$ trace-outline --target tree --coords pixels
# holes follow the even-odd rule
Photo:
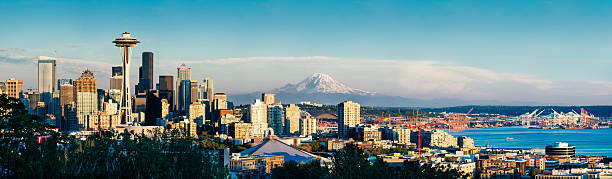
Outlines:
[[[106,133],[102,136],[90,136],[85,141],[77,140],[64,134],[48,130],[39,117],[28,114],[25,106],[18,99],[8,98],[4,95],[0,95],[0,178],[225,178],[229,177],[229,171],[210,148],[225,146],[215,142],[205,143],[197,142],[184,136],[178,136],[179,132],[157,133],[151,137],[127,132],[120,134]]]
[[[333,165],[334,163],[333,174],[334,178],[368,178],[368,170],[370,166],[370,162],[367,160],[367,156],[365,155],[363,150],[359,149],[356,145],[352,144],[347,144],[342,151],[337,152],[334,156]]]
[[[529,173],[529,175],[531,178],[535,178],[535,176],[541,173],[542,173],[541,169],[537,168],[533,168]]]
[[[310,142],[310,145],[309,143],[312,152],[319,152],[323,151],[318,141],[314,140]]]
[[[293,161],[288,161],[284,163],[282,167],[277,167],[272,170],[272,178],[277,179],[284,179],[307,178],[312,179],[325,178],[329,178],[330,174],[328,169],[321,166],[320,161],[316,160],[313,160],[307,163],[302,163],[300,164]]]

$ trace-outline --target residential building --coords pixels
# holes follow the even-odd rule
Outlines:
[[[229,170],[237,175],[244,176],[248,178],[265,178],[271,173],[272,169],[283,166],[284,160],[284,156],[280,155],[253,155],[249,156],[242,156],[234,157],[230,162],[229,166]]]
[[[253,127],[254,126],[250,123],[236,122],[234,123],[230,123],[228,129],[228,135],[234,138],[235,139],[249,139],[253,138],[251,131],[252,131]]]
[[[265,104],[261,101],[257,99],[254,103],[249,105],[249,116],[248,118],[250,123],[252,123],[252,135],[255,137],[264,137],[268,135],[269,135],[272,130],[268,128],[267,111],[267,105]]]
[[[10,78],[10,79],[6,81],[6,93],[8,97],[10,97],[19,99],[21,94],[23,90],[23,81],[21,80],[17,80],[14,78]]]
[[[283,106],[279,104],[274,104],[276,105],[269,105],[267,108],[267,118],[270,128],[272,128],[273,129],[275,134],[278,135],[285,135],[285,119],[284,115]]]
[[[338,135],[341,137],[347,137],[349,128],[354,127],[358,124],[360,123],[360,105],[357,103],[350,101],[346,101],[337,105],[337,115],[338,131]]]
[[[299,124],[300,130],[300,135],[305,136],[318,133],[317,132],[317,119],[311,116],[308,112],[302,111],[301,113],[300,122],[300,126]]]
[[[276,103],[275,99],[276,95],[277,94],[271,93],[263,93],[262,96],[262,101],[267,105],[271,105]]]
[[[474,140],[472,138],[465,136],[462,136],[458,137],[458,146],[461,148],[472,148],[476,147],[474,145]]]
[[[288,105],[290,106],[285,107],[285,116],[284,114],[285,120],[284,124],[285,128],[285,132],[283,132],[287,135],[299,135],[300,133],[300,127],[301,111],[300,109],[297,105],[293,104]]]

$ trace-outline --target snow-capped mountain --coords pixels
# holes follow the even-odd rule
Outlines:
[[[407,107],[412,107],[416,106],[425,107],[434,107],[453,106],[473,104],[474,105],[518,105],[531,104],[533,103],[511,102],[504,103],[497,101],[474,101],[455,99],[438,99],[426,100],[379,94],[350,87],[334,79],[329,75],[321,73],[315,73],[304,80],[296,84],[288,84],[280,88],[243,94],[229,94],[227,98],[235,104],[250,104],[256,99],[260,98],[262,93],[267,92],[271,92],[276,94],[276,101],[285,104],[295,104],[304,101],[309,101],[317,103],[334,105],[347,100],[355,101],[365,106]]]
[[[370,95],[374,95],[376,93],[363,90],[352,88],[334,79],[330,76],[326,74],[320,73],[314,73],[314,74],[300,82],[296,84],[288,84],[280,88],[273,90],[273,92],[278,93],[284,92],[287,93],[304,93],[308,94],[317,93],[326,93],[330,94],[334,93],[345,94]]]

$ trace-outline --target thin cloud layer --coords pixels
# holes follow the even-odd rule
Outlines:
[[[215,86],[218,91],[233,93],[244,93],[277,88],[289,83],[296,83],[315,72],[321,72],[329,74],[336,79],[352,87],[382,94],[424,99],[438,99],[442,98],[474,100],[524,101],[555,104],[559,103],[581,105],[608,104],[612,99],[612,83],[604,81],[557,81],[524,74],[512,73],[502,73],[476,67],[445,62],[413,60],[352,59],[321,56],[312,56],[308,57],[253,57],[213,59],[193,61],[184,61],[192,70],[192,80],[199,80],[210,75],[215,81]],[[4,76],[24,79],[26,84],[36,85],[36,76],[31,74],[36,73],[36,57],[20,56],[10,54],[11,50],[0,49],[0,73]],[[99,79],[98,83],[101,88],[107,88],[110,71],[113,64],[93,60],[58,58],[58,78],[76,78],[84,68],[99,71],[96,75]],[[175,74],[177,65],[184,62],[157,62],[155,68],[155,75],[164,74]],[[132,83],[136,84],[138,64],[132,64]]]
[[[216,74],[217,83],[223,83],[227,91],[237,93],[244,93],[259,90],[272,89],[290,83],[295,83],[316,71],[324,72],[352,87],[385,94],[413,98],[433,99],[442,98],[476,100],[527,101],[555,104],[563,103],[568,104],[609,104],[608,100],[612,90],[612,83],[601,81],[557,81],[524,74],[495,72],[487,69],[444,62],[408,60],[347,59],[331,57],[314,56],[312,57],[264,57],[232,58],[196,61],[188,64],[197,71],[192,74],[192,78],[199,76],[197,70],[203,71],[202,76]]]

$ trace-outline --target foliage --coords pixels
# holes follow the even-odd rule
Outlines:
[[[25,106],[16,99],[0,96],[0,178],[7,178],[227,178],[229,174],[228,170],[216,156],[213,150],[209,149],[224,145],[216,143],[200,143],[184,137],[176,136],[177,132],[167,133],[158,133],[151,137],[129,133],[116,134],[108,133],[98,137],[90,137],[85,140],[78,140],[66,135],[46,129],[39,117],[29,115],[25,109]]]
[[[313,161],[306,163],[299,164],[293,161],[288,161],[284,163],[282,167],[277,167],[272,170],[272,178],[277,179],[284,179],[307,178],[311,179],[324,178],[329,178],[330,176],[328,169],[321,166],[319,161],[313,160]]]
[[[457,170],[451,169],[447,169],[441,166],[435,166],[428,164],[421,165],[417,162],[408,162],[400,167],[392,167],[381,158],[377,158],[372,164],[368,161],[367,156],[364,151],[360,149],[356,146],[351,144],[347,144],[344,150],[338,152],[334,155],[333,166],[330,172],[323,168],[317,163],[313,162],[306,164],[298,164],[294,162],[287,162],[281,167],[273,169],[272,178],[337,178],[341,179],[348,178],[464,178],[467,176],[462,176]]]
[[[541,169],[537,168],[533,168],[529,173],[529,175],[531,178],[535,178],[535,176],[541,173],[542,173]]]
[[[325,151],[325,149],[321,147],[318,141],[314,140],[310,142],[310,145],[309,143],[312,152],[321,152]]]

